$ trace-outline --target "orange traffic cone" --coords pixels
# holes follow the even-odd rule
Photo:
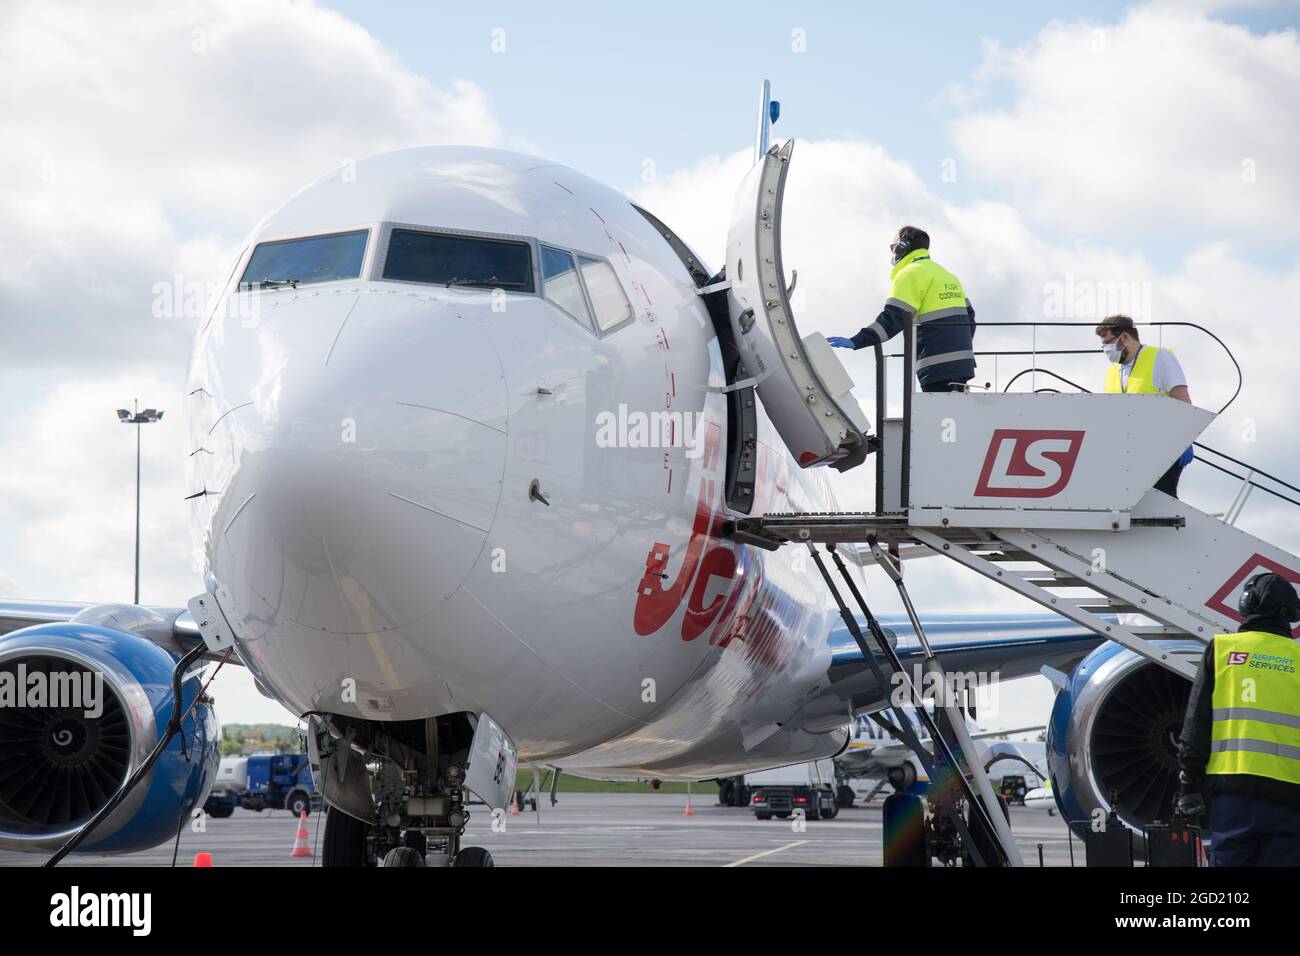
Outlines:
[[[518,793],[516,792],[512,797],[510,808],[510,815],[515,816],[520,815],[520,810],[519,806]]]
[[[694,813],[691,801],[690,795],[688,793],[684,814],[684,816],[694,816]]]
[[[300,820],[293,848],[290,855],[292,857],[310,857],[313,855],[308,843],[309,837],[307,825],[307,813],[304,809],[300,816]]]
[[[212,860],[212,856],[210,852],[198,852],[195,856],[193,866],[197,868],[209,868],[213,866]]]

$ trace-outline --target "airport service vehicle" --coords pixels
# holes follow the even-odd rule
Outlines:
[[[834,819],[840,810],[836,795],[835,770],[832,760],[819,760],[747,774],[745,780],[750,792],[750,807],[759,821],[775,817],[783,819],[790,817],[792,813],[802,810],[808,820]]]
[[[229,817],[236,806],[255,811],[267,809],[286,809],[296,816],[313,810],[317,792],[312,777],[308,754],[260,754],[221,758],[215,782],[204,806],[206,813],[217,818]]]
[[[797,334],[780,247],[782,200],[793,144],[768,145],[763,117],[754,167],[738,186],[723,262],[710,268],[651,210],[569,168],[529,155],[456,145],[409,149],[365,159],[317,179],[255,225],[197,331],[187,381],[189,513],[203,572],[188,608],[0,602],[0,667],[103,672],[115,706],[97,718],[34,705],[0,736],[0,846],[48,853],[79,837],[81,852],[124,852],[173,838],[179,818],[204,802],[218,768],[216,713],[201,693],[204,665],[220,659],[245,666],[262,691],[308,721],[308,756],[327,809],[322,858],[325,865],[490,865],[485,849],[461,846],[470,795],[505,810],[519,761],[607,779],[706,779],[833,757],[852,740],[854,715],[889,710],[891,686],[807,545],[862,541],[945,556],[1043,605],[1042,614],[925,615],[880,620],[897,638],[892,666],[1024,676],[1049,668],[1060,688],[1049,734],[1049,764],[1071,821],[1117,792],[1120,817],[1134,827],[1164,811],[1176,784],[1159,749],[1205,639],[1232,626],[1232,591],[1261,564],[1300,579],[1298,558],[1149,488],[1214,415],[1162,396],[913,393],[910,357],[903,378],[904,417],[869,423],[825,338]],[[867,473],[876,466],[878,507],[868,514],[839,513],[828,469]],[[185,722],[141,784],[101,821],[110,794],[163,739],[174,706]],[[1118,707],[1151,730],[1120,753],[1104,737]],[[883,550],[835,547],[849,582]],[[961,419],[964,440],[946,444],[924,422]],[[1152,631],[1115,623],[1118,608],[1153,617]],[[1009,861],[1019,862],[1003,825],[988,821]],[[1051,586],[1095,591],[1092,600],[1064,600]],[[1104,542],[1108,561],[1099,572],[1087,556]]]

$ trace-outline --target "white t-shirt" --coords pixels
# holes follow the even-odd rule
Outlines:
[[[1158,392],[1169,393],[1177,386],[1186,386],[1187,382],[1182,367],[1172,352],[1161,347],[1156,353],[1153,371],[1153,383]],[[1120,366],[1121,383],[1125,388],[1137,357],[1135,354],[1133,362]],[[1143,349],[1153,347],[1144,345]]]

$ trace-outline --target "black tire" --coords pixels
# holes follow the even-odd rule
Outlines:
[[[788,819],[791,815],[791,811],[784,811],[782,812],[776,812],[775,816],[780,819]]]
[[[285,809],[292,813],[295,819],[299,818],[303,812],[310,814],[312,810],[311,796],[305,791],[301,790],[294,790],[286,797],[285,804]]]
[[[367,840],[371,827],[367,824],[330,805],[326,812],[322,854],[322,867],[359,867],[367,865]]]
[[[387,851],[380,866],[385,867],[422,867],[426,865],[423,854],[413,847],[405,846],[399,846]]]
[[[758,820],[768,820],[772,818],[772,813],[768,812],[755,812],[755,818]]]
[[[482,847],[471,846],[461,849],[455,857],[452,866],[457,867],[475,867],[482,868],[495,866],[494,862],[488,850]]]
[[[213,805],[209,808],[205,806],[205,812],[210,816],[214,818],[221,819],[228,818],[233,815],[234,805],[222,803]]]
[[[895,793],[885,799],[882,819],[884,867],[928,867],[928,857],[925,838],[925,821],[922,800],[913,794]]]
[[[814,794],[813,799],[805,806],[805,819],[809,821],[815,821],[820,819],[822,815],[819,805],[820,797]]]
[[[854,790],[849,785],[841,785],[837,790],[837,803],[840,808],[851,808],[854,804],[856,795]]]
[[[744,807],[748,805],[750,796],[749,788],[745,786],[742,777],[730,777],[719,780],[719,805],[731,807]]]
[[[824,820],[832,820],[837,817],[840,809],[837,800],[833,796],[825,802],[821,810],[821,815]]]

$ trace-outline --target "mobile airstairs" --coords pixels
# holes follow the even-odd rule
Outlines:
[[[1189,680],[1197,673],[1199,651],[1217,633],[1236,629],[1242,584],[1253,574],[1271,570],[1300,583],[1300,559],[1232,524],[1246,498],[1256,487],[1296,505],[1299,489],[1197,443],[1198,458],[1244,482],[1226,515],[1212,516],[1151,488],[1217,414],[1161,395],[967,392],[940,394],[914,392],[915,328],[903,331],[902,417],[886,418],[886,357],[877,345],[875,428],[849,393],[852,382],[821,335],[798,336],[780,257],[780,206],[792,143],[768,150],[741,186],[728,239],[726,279],[700,291],[705,295],[724,295],[739,363],[734,388],[752,387],[795,459],[805,467],[826,464],[841,470],[874,463],[876,499],[874,512],[819,514],[759,514],[734,519],[728,529],[737,541],[771,549],[790,543],[808,546],[870,665],[879,666],[816,546],[826,548],[887,664],[898,664],[836,546],[866,550],[894,579],[924,649],[930,648],[904,585],[900,558],[920,549],[946,557]],[[967,758],[961,787],[982,830],[998,833],[989,862],[1021,862],[1003,818],[974,805],[977,791],[986,807],[996,802],[956,712],[949,709],[933,755],[911,742],[922,762],[955,767],[958,751]],[[1090,336],[1091,323],[998,323],[1002,325],[1078,325]],[[903,674],[915,702],[921,697]]]

